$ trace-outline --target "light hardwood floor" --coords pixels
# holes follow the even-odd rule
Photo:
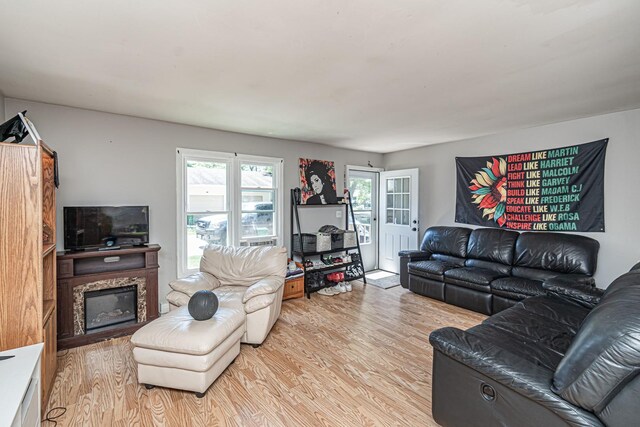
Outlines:
[[[414,294],[400,287],[384,290],[371,285],[364,287],[356,282],[353,292],[330,297],[313,295],[311,300],[299,299],[284,302],[281,317],[262,346],[256,349],[243,344],[239,357],[210,388],[204,398],[198,399],[191,393],[159,388],[147,390],[137,383],[135,366],[128,337],[73,349],[59,356],[59,367],[48,407],[65,406],[68,412],[58,420],[58,426],[73,425],[141,426],[152,425],[181,426],[365,426],[390,425],[425,426],[435,425],[431,415],[431,379],[432,351],[427,338],[431,331],[444,326],[471,327],[483,320],[485,316]]]

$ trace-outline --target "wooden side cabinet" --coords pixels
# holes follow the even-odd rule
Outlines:
[[[299,277],[293,279],[285,280],[283,295],[283,300],[293,299],[298,298],[302,298],[304,295],[304,277]]]

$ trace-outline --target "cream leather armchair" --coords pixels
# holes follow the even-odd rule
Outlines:
[[[191,296],[198,290],[211,290],[218,296],[220,307],[238,307],[243,310],[246,316],[246,330],[240,342],[257,345],[262,343],[280,315],[284,281],[286,273],[287,258],[286,249],[281,247],[262,246],[258,247],[237,247],[210,245],[205,249],[200,265],[200,272],[174,281],[169,284],[172,290],[166,297],[172,310],[187,304]]]

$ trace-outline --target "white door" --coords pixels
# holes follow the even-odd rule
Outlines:
[[[378,184],[379,172],[377,171],[348,169],[348,184],[352,199],[351,200],[360,243],[361,254],[365,271],[375,270],[377,268],[378,246],[378,228],[377,224],[378,210]]]
[[[414,250],[418,248],[418,205],[419,183],[418,179],[419,173],[418,169],[401,170],[381,172],[380,176],[379,255],[379,268],[394,273],[399,273],[399,261],[398,252],[402,250]]]

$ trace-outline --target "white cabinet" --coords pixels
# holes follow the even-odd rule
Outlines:
[[[43,344],[37,344],[11,350],[0,352],[0,359],[4,356],[14,356],[0,361],[0,427],[33,427],[40,426],[41,378],[41,355],[43,348]]]

